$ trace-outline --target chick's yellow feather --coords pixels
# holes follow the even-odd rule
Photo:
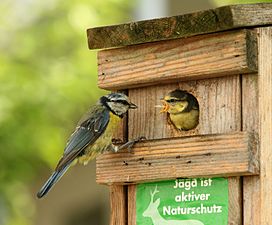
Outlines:
[[[192,110],[189,112],[185,112],[177,114],[169,114],[170,118],[172,122],[175,126],[177,129],[182,130],[190,130],[196,127],[198,124],[199,111],[197,110]]]

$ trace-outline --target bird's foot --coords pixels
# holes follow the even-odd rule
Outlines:
[[[132,147],[133,149],[134,144],[138,143],[138,142],[146,140],[146,137],[142,136],[139,137],[127,142],[126,144],[127,144],[126,148],[127,148],[129,153],[133,152],[132,151]]]
[[[131,153],[132,149],[132,148],[134,145],[134,144],[139,142],[142,141],[146,140],[146,138],[142,136],[140,137],[139,137],[130,141],[129,141],[124,144],[120,146],[113,145],[112,143],[111,148],[111,149],[113,152],[117,152],[119,151],[127,148],[129,150],[127,151]]]

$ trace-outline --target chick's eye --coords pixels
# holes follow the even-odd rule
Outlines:
[[[165,100],[169,103],[177,102],[179,100],[175,99],[168,99],[170,100]]]

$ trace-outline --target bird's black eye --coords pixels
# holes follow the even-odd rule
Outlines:
[[[114,102],[120,103],[124,105],[129,105],[129,103],[125,100],[115,100]]]

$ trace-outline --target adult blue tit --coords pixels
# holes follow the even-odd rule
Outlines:
[[[185,131],[190,130],[194,128],[198,125],[199,117],[199,105],[195,97],[191,94],[186,91],[177,89],[167,94],[162,100],[164,106],[161,112],[166,112],[168,113],[168,117],[173,125],[179,130],[183,130]]]
[[[132,146],[135,141],[129,142],[121,146],[114,146],[112,143],[113,134],[118,124],[129,109],[134,109],[138,107],[135,104],[131,103],[126,95],[121,93],[112,93],[101,97],[97,103],[93,106],[79,122],[75,130],[68,141],[62,157],[59,161],[53,173],[41,189],[37,194],[37,198],[41,198],[47,194],[68,169],[75,160],[86,165],[89,160],[96,158],[94,157],[106,150],[110,150],[117,151],[123,148]]]

